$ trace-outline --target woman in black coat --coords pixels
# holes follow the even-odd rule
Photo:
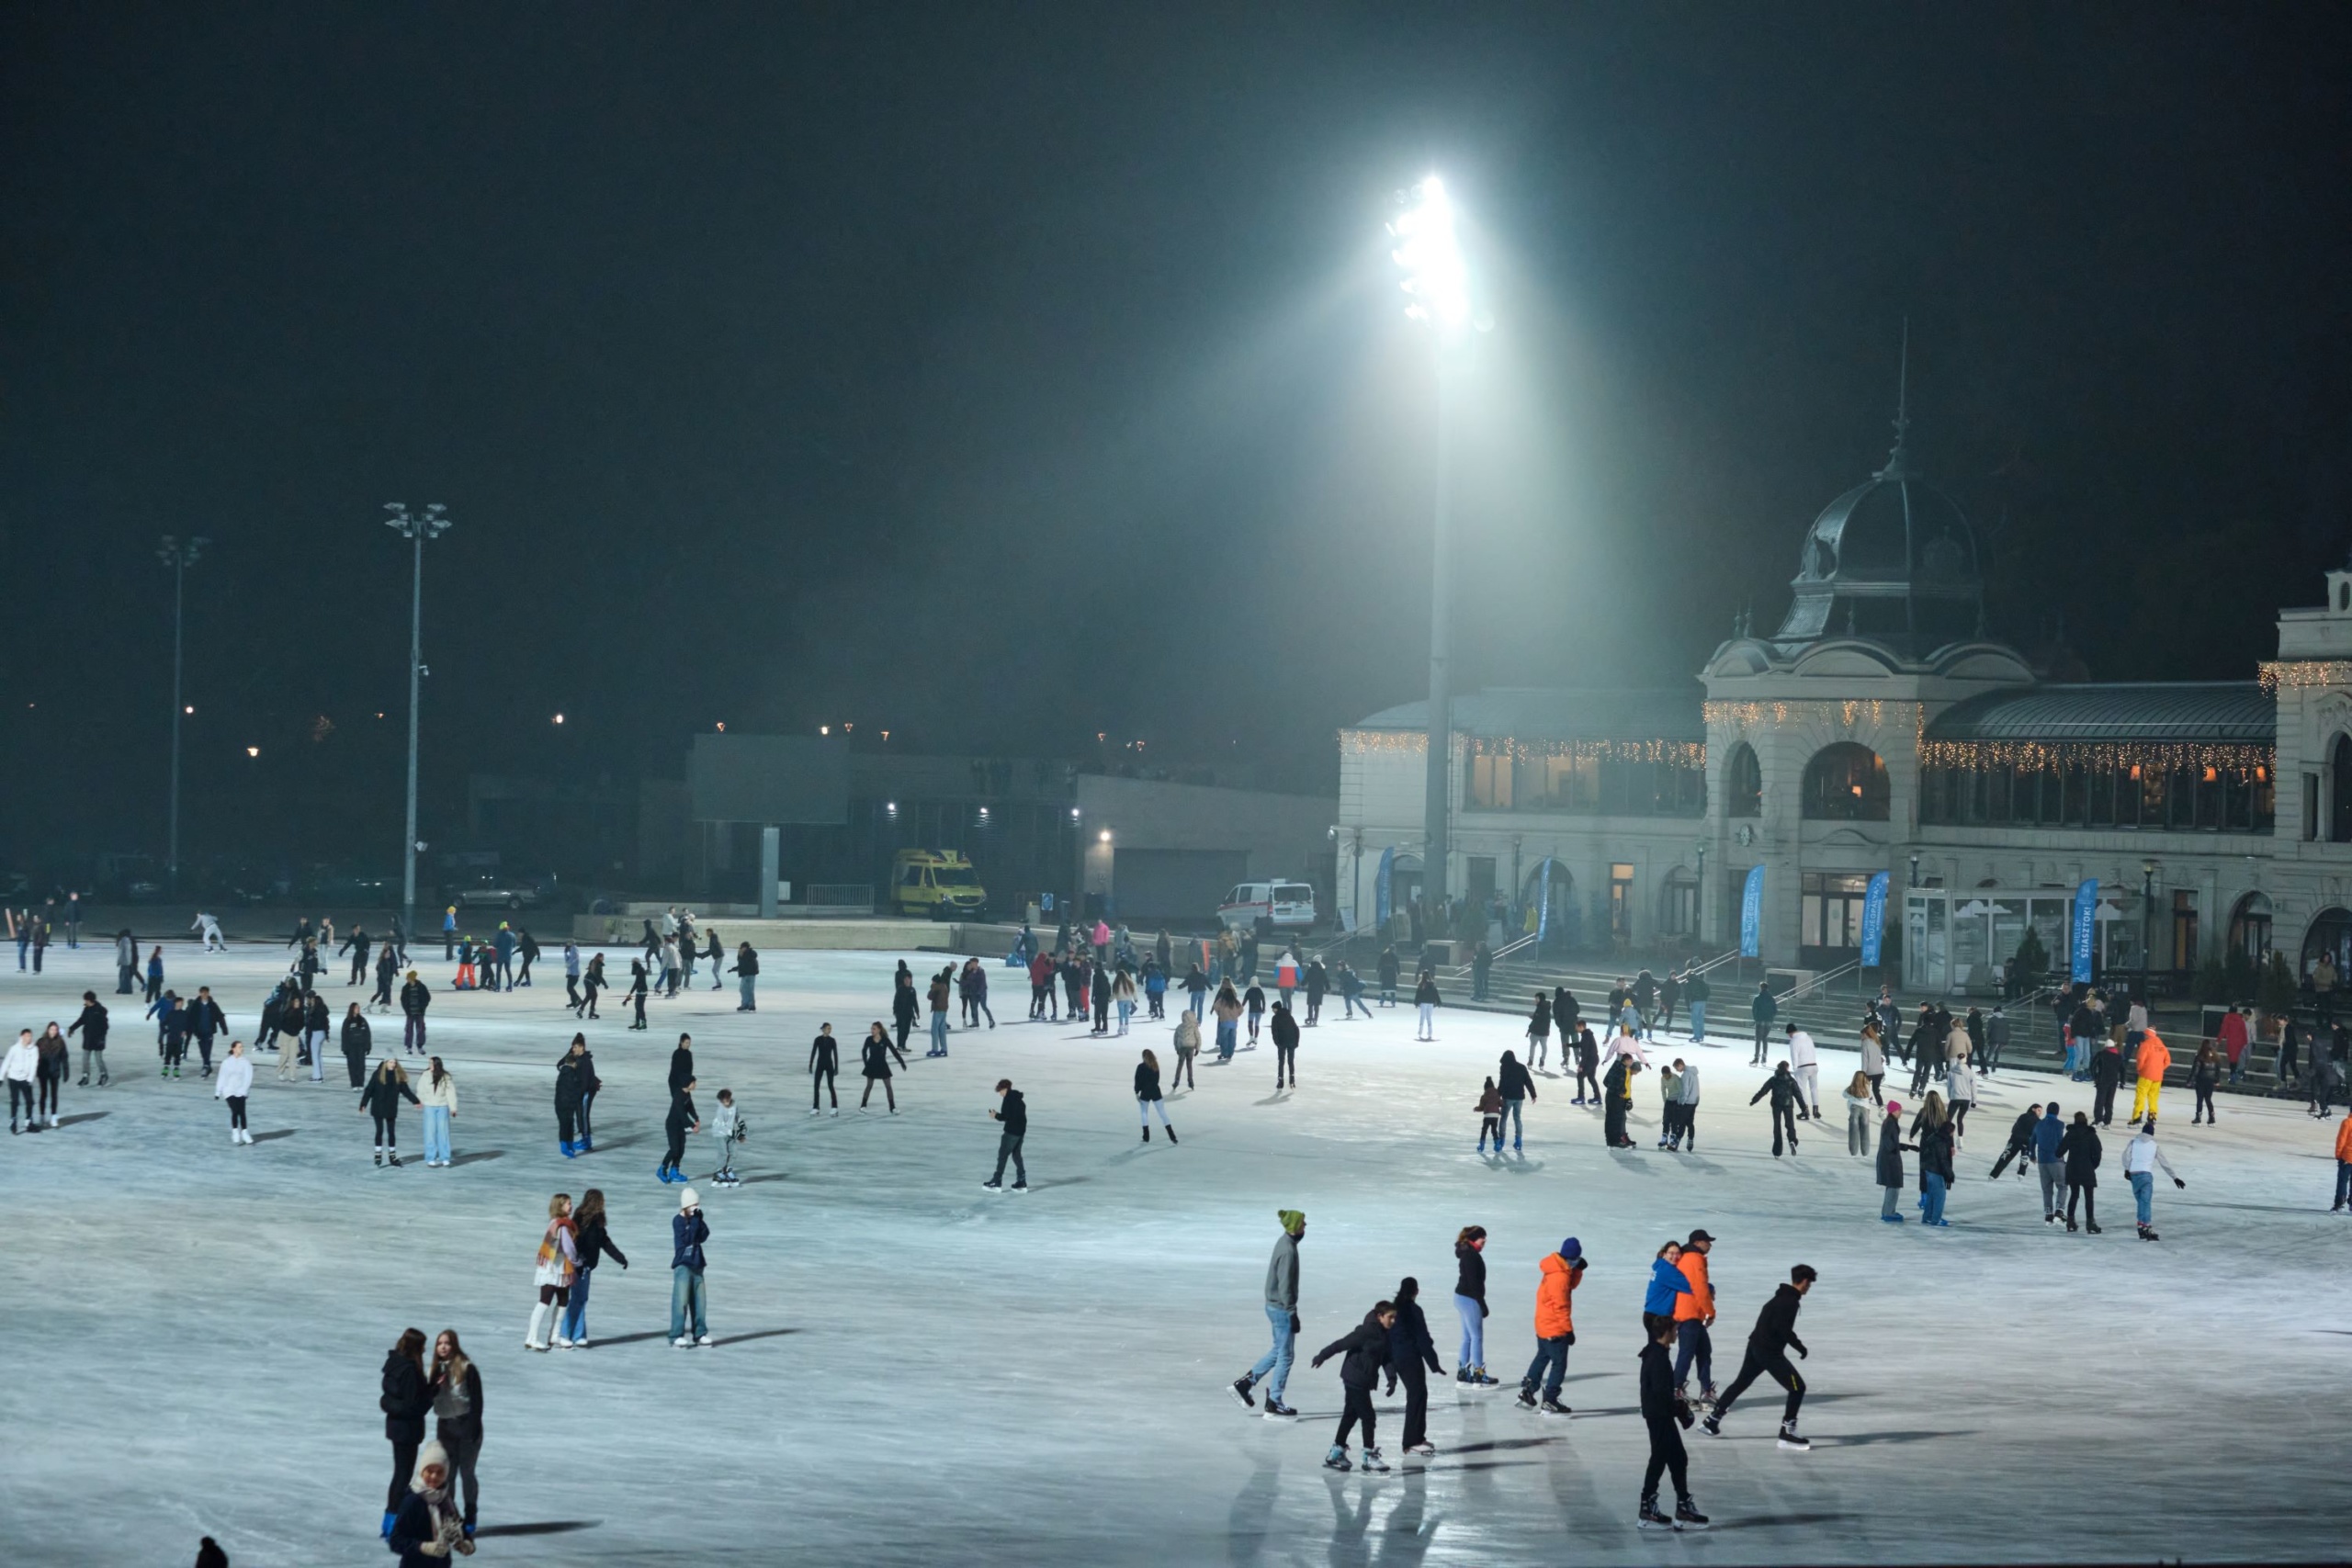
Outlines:
[[[574,1157],[587,1146],[579,1128],[586,1095],[585,1082],[587,1057],[583,1035],[576,1032],[565,1056],[559,1060],[555,1082],[555,1110],[559,1126],[560,1152],[566,1157]]]
[[[1902,1153],[1907,1149],[1916,1151],[1917,1146],[1902,1143],[1901,1108],[1899,1102],[1889,1100],[1881,1128],[1876,1158],[1875,1179],[1883,1190],[1882,1220],[1886,1223],[1905,1224],[1905,1217],[1898,1213],[1900,1195],[1905,1184]]]
[[[388,1355],[382,1370],[379,1405],[385,1416],[385,1433],[393,1449],[392,1478],[388,1491],[381,1534],[387,1540],[390,1535],[395,1513],[406,1495],[425,1433],[425,1417],[433,1404],[424,1359],[426,1339],[420,1330],[413,1327],[406,1329]]]
[[[366,1087],[368,1059],[372,1052],[372,1029],[356,1002],[350,1005],[340,1030],[340,1048],[345,1059],[349,1085],[356,1091]]]
[[[1486,1375],[1483,1361],[1483,1325],[1489,1312],[1486,1298],[1487,1270],[1482,1250],[1487,1234],[1483,1226],[1468,1225],[1459,1231],[1454,1249],[1458,1269],[1454,1301],[1463,1329],[1456,1371],[1457,1383],[1494,1386],[1498,1381]]]
[[[2077,1195],[2082,1199],[2086,1227],[2090,1234],[2101,1234],[2095,1217],[2095,1190],[2097,1184],[2097,1170],[2103,1155],[2101,1142],[2086,1113],[2078,1111],[2060,1142],[2059,1152],[2064,1161],[2067,1185],[2066,1229],[2071,1233],[2077,1229],[2075,1213]]]
[[[396,1168],[401,1165],[397,1153],[396,1120],[400,1100],[404,1097],[410,1104],[420,1104],[397,1058],[385,1058],[360,1094],[360,1109],[372,1116],[375,1131],[375,1163],[380,1167],[388,1161]]]
[[[1389,1330],[1389,1357],[1387,1364],[1387,1392],[1393,1394],[1399,1381],[1405,1384],[1407,1399],[1403,1440],[1404,1451],[1425,1458],[1433,1457],[1437,1450],[1427,1441],[1426,1424],[1428,1403],[1427,1373],[1443,1374],[1422,1309],[1418,1304],[1418,1280],[1408,1276],[1402,1280],[1394,1301],[1396,1318]]]
[[[1175,1145],[1179,1141],[1168,1118],[1162,1095],[1160,1071],[1155,1053],[1145,1048],[1133,1075],[1133,1092],[1137,1102],[1142,1122],[1142,1143],[1150,1142],[1149,1116],[1157,1111],[1170,1144]]]

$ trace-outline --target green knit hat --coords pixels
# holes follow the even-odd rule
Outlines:
[[[1302,1227],[1306,1217],[1302,1211],[1287,1210],[1278,1211],[1278,1219],[1285,1232],[1295,1233]]]

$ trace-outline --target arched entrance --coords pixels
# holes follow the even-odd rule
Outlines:
[[[1872,750],[1855,742],[1836,742],[1820,750],[1808,762],[1804,773],[1801,794],[1802,815],[1808,819],[1884,821],[1889,819],[1891,794],[1887,772],[1883,760]]]
[[[2299,976],[2308,976],[2323,952],[2331,957],[2339,974],[2352,968],[2352,911],[2339,907],[2331,907],[2319,911],[2307,929],[2298,971]]]
[[[1528,871],[1520,892],[1521,905],[1527,913],[1521,918],[1535,922],[1528,931],[1539,936],[1539,948],[1555,951],[1576,946],[1580,937],[1573,875],[1564,863],[1547,855]]]
[[[2253,964],[2259,965],[2267,957],[2272,942],[2272,905],[2267,895],[2257,891],[2244,895],[2233,908],[2228,926],[2227,953],[2242,956]]]

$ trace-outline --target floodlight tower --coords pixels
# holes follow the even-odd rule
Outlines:
[[[174,535],[162,536],[157,551],[159,562],[173,570],[175,586],[174,666],[169,818],[166,886],[176,893],[179,864],[179,829],[181,730],[184,713],[183,677],[184,577],[186,570],[197,562],[211,542],[204,536],[192,536],[183,540]]]
[[[1490,330],[1491,321],[1471,310],[1466,265],[1457,235],[1454,210],[1441,179],[1432,174],[1397,197],[1401,210],[1387,227],[1398,243],[1391,256],[1404,274],[1400,286],[1408,298],[1406,316],[1431,330],[1436,390],[1434,434],[1431,604],[1423,897],[1426,911],[1439,908],[1448,894],[1448,814],[1451,775],[1449,408],[1452,352],[1470,330]]]
[[[404,503],[394,502],[384,507],[391,515],[385,523],[413,543],[411,659],[409,668],[409,709],[402,917],[404,940],[413,942],[418,940],[414,916],[416,884],[419,706],[422,676],[427,672],[421,654],[421,610],[423,545],[452,526],[442,503],[428,504],[421,514],[411,514]]]

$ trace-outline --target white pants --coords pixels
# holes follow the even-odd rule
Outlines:
[[[1433,1032],[1433,1020],[1434,1003],[1418,1003],[1419,1038],[1431,1038]]]
[[[1163,1100],[1138,1100],[1139,1117],[1144,1125],[1148,1126],[1151,1113],[1156,1110],[1164,1127],[1170,1124]]]
[[[1793,1069],[1794,1075],[1804,1087],[1807,1108],[1815,1117],[1820,1114],[1818,1089],[1818,1066],[1809,1064]]]

